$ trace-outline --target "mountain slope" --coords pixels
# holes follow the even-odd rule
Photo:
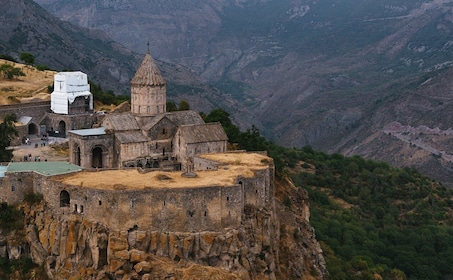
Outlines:
[[[103,89],[110,90],[117,94],[129,94],[130,81],[144,55],[132,52],[118,43],[113,41],[102,31],[82,28],[60,20],[50,14],[34,2],[30,0],[0,0],[0,4],[4,12],[0,14],[0,54],[5,54],[17,58],[21,52],[31,52],[36,58],[36,64],[43,64],[59,71],[68,70],[79,70],[88,74],[90,80],[102,85]],[[225,96],[216,88],[203,84],[194,72],[185,67],[157,61],[159,67],[168,83],[168,98],[178,102],[183,99],[187,99],[194,109],[207,112],[220,104],[228,110],[244,117],[234,119],[245,128],[252,123],[259,123],[240,102]]]
[[[150,39],[157,58],[185,65],[198,73],[203,81],[208,81],[246,106],[263,124],[256,123],[267,136],[286,146],[300,146],[309,145],[327,152],[341,152],[347,154],[358,154],[379,160],[385,160],[395,165],[412,165],[439,179],[451,177],[447,160],[432,157],[430,151],[422,155],[415,150],[389,157],[387,153],[397,151],[403,143],[398,140],[384,137],[383,128],[393,121],[414,127],[425,125],[446,130],[451,126],[451,87],[450,83],[453,46],[453,0],[353,1],[258,0],[228,1],[222,0],[186,3],[178,0],[168,1],[99,1],[36,0],[58,17],[86,27],[102,29],[120,42],[135,50],[144,50],[146,41]],[[451,145],[441,148],[452,155]]]
[[[35,55],[37,63],[44,64],[56,69],[81,70],[90,73],[90,79],[101,81],[103,85],[112,84],[119,86],[118,91],[123,93],[130,80],[130,75],[139,59],[134,54],[110,39],[103,32],[89,30],[63,22],[49,14],[32,1],[26,0],[15,1],[9,0],[2,0],[1,4],[4,11],[0,17],[0,34],[0,53],[7,53],[14,56],[23,51],[31,52]]]

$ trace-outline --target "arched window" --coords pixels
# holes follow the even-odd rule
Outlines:
[[[66,190],[62,190],[60,193],[60,207],[69,207],[70,205],[70,195]]]

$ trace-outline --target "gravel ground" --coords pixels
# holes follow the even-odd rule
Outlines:
[[[27,159],[33,161],[40,159],[40,161],[69,161],[68,149],[62,148],[66,146],[65,144],[68,140],[64,138],[60,138],[50,137],[44,146],[43,141],[37,137],[31,137],[30,140],[30,145],[23,144],[23,145],[13,147],[14,151],[13,152],[14,157],[13,160],[17,162],[25,161],[25,156],[29,157],[30,154],[32,157]]]

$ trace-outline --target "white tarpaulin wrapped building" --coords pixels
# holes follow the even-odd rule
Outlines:
[[[88,83],[87,75],[82,72],[79,71],[75,72],[61,72],[55,75],[54,82],[54,90],[51,95],[51,110],[57,114],[66,114],[64,115],[83,113],[93,110],[93,97],[90,91],[90,86]]]

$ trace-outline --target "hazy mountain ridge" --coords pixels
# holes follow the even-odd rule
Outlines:
[[[5,12],[0,15],[0,54],[10,55],[18,59],[20,52],[31,52],[35,57],[35,64],[44,64],[57,71],[70,70],[80,70],[88,74],[89,79],[100,85],[107,90],[112,90],[117,94],[129,94],[130,81],[144,55],[132,52],[113,40],[101,30],[93,30],[79,27],[60,20],[50,14],[34,2],[30,0],[13,1],[9,0],[0,0],[0,4]],[[188,100],[194,109],[207,112],[216,107],[221,103],[225,109],[243,114],[243,118],[235,118],[236,122],[246,128],[253,123],[259,123],[240,102],[223,95],[218,89],[203,84],[195,73],[186,67],[157,61],[158,65],[169,84],[169,98],[178,102],[182,99]]]
[[[384,145],[369,141],[369,137],[381,133],[384,126],[393,121],[412,126],[424,125],[446,129],[450,127],[451,86],[448,82],[452,62],[453,0],[419,1],[307,1],[302,0],[236,1],[232,2],[221,0],[187,3],[180,1],[93,1],[37,0],[60,18],[88,27],[100,28],[131,49],[144,51],[149,39],[155,58],[182,64],[192,69],[205,81],[211,83],[249,108],[255,116],[249,118],[262,121],[256,123],[267,136],[286,146],[298,146],[309,145],[328,152],[356,153],[379,160],[387,159],[383,147],[398,147],[393,141],[382,139]],[[430,156],[418,162],[411,161],[408,153],[403,160],[389,162],[398,165],[431,166],[434,159]],[[246,114],[231,113],[238,119]],[[446,165],[436,160],[436,166]]]

